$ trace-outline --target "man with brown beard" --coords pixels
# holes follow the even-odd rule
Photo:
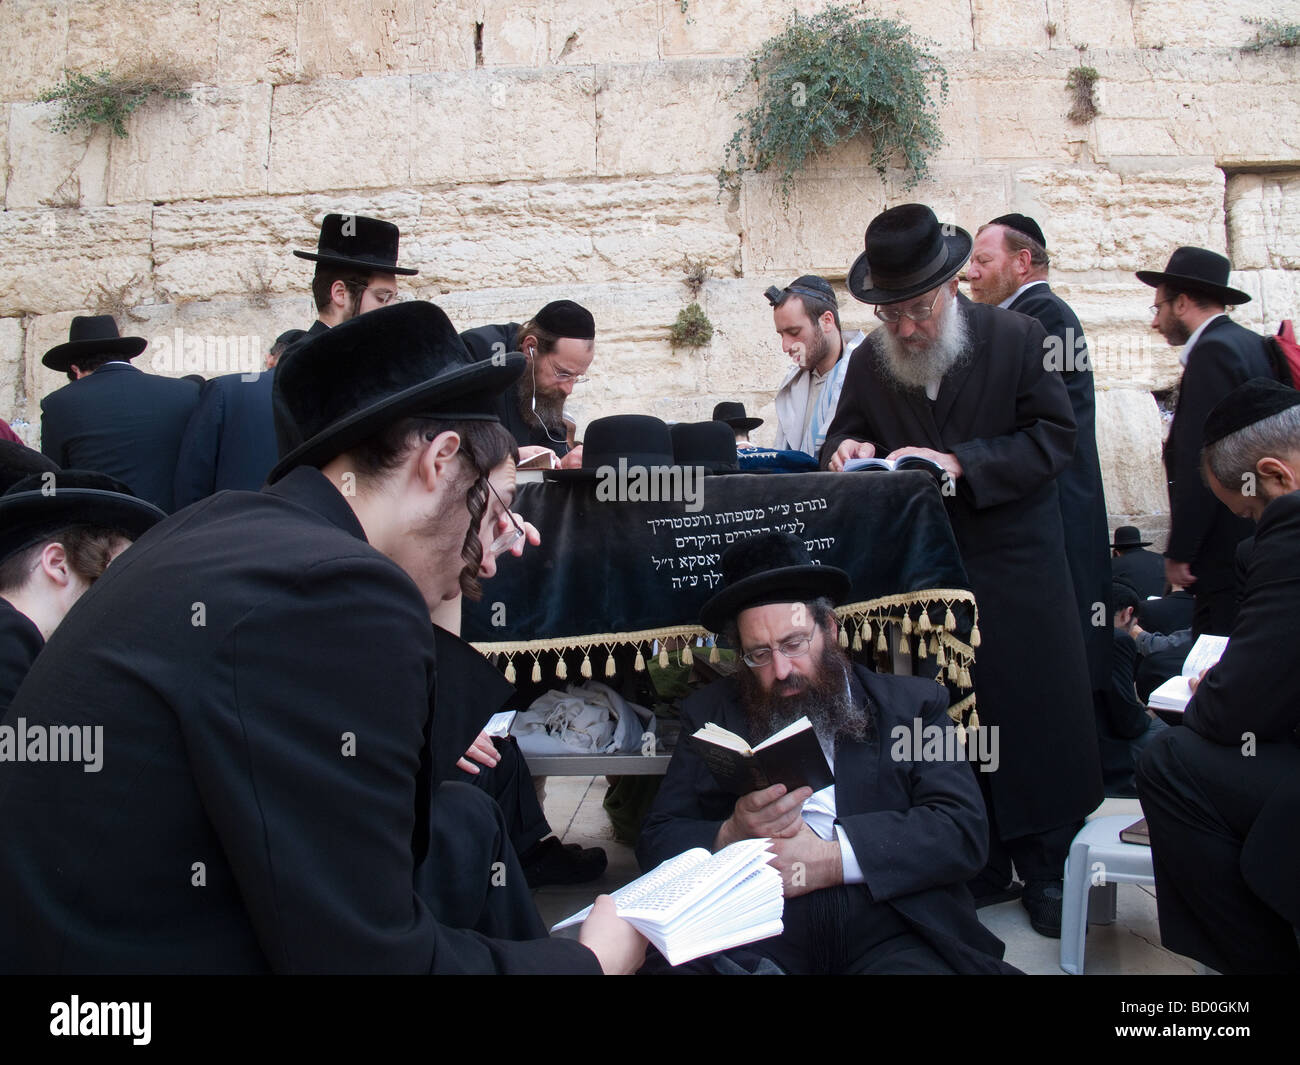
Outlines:
[[[835,471],[856,457],[920,455],[938,463],[949,474],[942,495],[977,605],[982,639],[972,671],[980,721],[1000,728],[1001,755],[999,771],[983,775],[993,844],[983,901],[1000,901],[1018,893],[1010,862],[1024,880],[1023,902],[1036,932],[1059,937],[1064,862],[1072,838],[1104,794],[1082,631],[1066,556],[1056,480],[1073,456],[1077,430],[1066,386],[1047,364],[1044,328],[1036,319],[959,297],[956,276],[972,250],[970,234],[951,224],[940,224],[930,207],[908,203],[881,213],[867,227],[864,252],[849,270],[848,287],[857,300],[875,305],[882,327],[873,332],[851,364],[820,461]]]
[[[925,729],[948,728],[946,689],[920,678],[883,676],[851,663],[839,646],[833,602],[845,600],[851,583],[843,570],[813,563],[803,542],[788,534],[767,532],[736,543],[722,556],[723,586],[703,607],[700,620],[708,629],[725,634],[741,658],[738,673],[691,696],[682,707],[684,737],[711,720],[754,744],[803,715],[810,720],[838,782],[814,794],[808,786],[789,791],[782,783],[738,797],[720,787],[691,741],[679,742],[637,846],[638,860],[646,870],[694,846],[715,851],[740,839],[768,837],[785,884],[784,933],[692,964],[699,971],[815,973],[994,973],[1014,971],[1000,961],[1004,946],[979,923],[965,882],[984,864],[987,827],[977,785],[964,758],[927,760],[903,739]]]
[[[461,338],[477,361],[503,361],[508,352],[522,352],[528,363],[525,374],[499,398],[497,415],[519,445],[521,465],[549,451],[559,460],[559,468],[581,468],[581,445],[570,448],[564,406],[575,385],[583,382],[594,358],[595,319],[587,309],[568,299],[549,302],[529,322],[482,326],[461,332]]]

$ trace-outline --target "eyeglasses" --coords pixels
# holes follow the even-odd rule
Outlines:
[[[752,667],[764,667],[772,662],[774,654],[779,651],[788,661],[806,656],[809,652],[812,634],[793,637],[781,643],[775,648],[766,646],[754,649],[742,655],[743,660]]]
[[[883,307],[875,306],[875,314],[877,318],[884,322],[892,324],[905,317],[914,322],[920,322],[928,320],[933,315],[935,306],[944,289],[940,288],[936,292],[936,296],[928,308],[924,307],[915,310],[897,309],[890,306]]]
[[[490,554],[495,557],[513,549],[525,536],[525,530],[519,525],[510,509],[489,480],[487,486],[502,508],[509,520],[512,528],[504,531],[493,541],[489,548]]]
[[[383,306],[404,302],[406,298],[403,294],[394,289],[384,288],[371,288],[366,284],[350,281],[344,281],[344,284],[358,293],[361,299],[368,292],[374,301]]]
[[[1162,305],[1173,302],[1173,299],[1166,299],[1162,300],[1158,300],[1148,309],[1153,318],[1159,314],[1159,309]]]
[[[560,383],[571,382],[575,384],[581,384],[588,383],[590,379],[584,375],[554,369],[548,363],[548,369],[555,380]]]

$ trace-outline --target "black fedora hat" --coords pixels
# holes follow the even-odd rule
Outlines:
[[[40,541],[43,536],[71,525],[86,525],[118,530],[133,541],[167,515],[158,507],[133,495],[125,484],[101,473],[83,470],[62,470],[34,473],[12,485],[0,498],[0,558],[5,558]]]
[[[443,311],[431,303],[416,301],[370,311],[288,348],[278,364],[272,388],[277,419],[289,419],[284,438],[305,441],[284,455],[267,478],[272,484],[298,465],[320,466],[403,417],[419,415],[454,420],[498,421],[496,397],[522,374],[526,360],[514,351],[499,359],[475,361]]]
[[[957,274],[970,255],[973,240],[965,230],[950,224],[940,224],[932,209],[922,204],[904,204],[887,210],[876,216],[868,226],[864,238],[865,250],[853,263],[848,276],[848,286],[853,296],[861,302],[878,305],[901,302],[934,289]]]
[[[675,465],[702,467],[706,473],[739,473],[738,467],[735,431],[720,419],[695,423],[676,423],[670,429]]]
[[[702,607],[700,617],[702,624],[712,632],[721,632],[742,609],[773,603],[802,602],[825,596],[840,604],[850,591],[851,581],[847,573],[835,567],[813,564],[803,541],[788,533],[768,532],[739,541],[723,552],[721,559],[723,582],[719,590]]]
[[[1153,542],[1140,540],[1140,531],[1137,527],[1129,526],[1120,526],[1115,530],[1113,541],[1110,545],[1112,549],[1125,548],[1135,548],[1148,546]]]
[[[75,316],[70,326],[68,342],[52,347],[42,356],[42,363],[51,369],[66,373],[77,360],[97,355],[113,355],[129,360],[144,350],[148,342],[142,337],[121,337],[115,320],[111,315]]]
[[[395,224],[364,216],[347,214],[327,214],[321,224],[317,251],[313,253],[295,250],[293,254],[298,257],[331,265],[353,267],[371,272],[410,275],[418,274],[418,269],[398,267],[397,261],[400,232]]]
[[[735,431],[748,432],[763,424],[763,419],[748,417],[744,404],[739,402],[725,401],[715,405],[712,412],[712,420],[726,422]]]
[[[601,468],[617,468],[621,459],[626,468],[674,466],[673,439],[666,423],[654,416],[627,414],[596,419],[588,425],[583,442],[582,468],[576,469],[543,471],[545,479],[558,481],[592,479],[596,477]]]
[[[1226,305],[1241,305],[1251,301],[1251,295],[1227,285],[1231,267],[1227,258],[1212,251],[1198,247],[1182,246],[1173,252],[1164,271],[1136,271],[1136,278],[1153,288],[1166,283],[1176,288],[1202,293],[1219,300]]]

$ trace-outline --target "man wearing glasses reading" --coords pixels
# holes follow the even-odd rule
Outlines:
[[[973,673],[980,723],[1000,730],[1001,754],[999,771],[980,775],[986,790],[993,844],[986,886],[976,884],[977,900],[1000,901],[1018,894],[1008,856],[1024,882],[1023,901],[1036,932],[1059,937],[1062,869],[1071,839],[1103,797],[1102,778],[1081,627],[1065,551],[1056,480],[1074,454],[1076,426],[1066,386],[1046,361],[1045,332],[1038,320],[959,297],[956,276],[972,251],[972,238],[957,226],[939,223],[930,207],[910,203],[883,212],[867,227],[864,251],[849,270],[848,287],[857,299],[875,305],[882,327],[873,332],[851,364],[821,456],[822,465],[838,471],[853,457],[921,455],[938,463],[949,474],[942,491],[959,550],[977,601],[982,638]]]

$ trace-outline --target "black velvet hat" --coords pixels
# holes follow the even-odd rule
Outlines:
[[[317,251],[313,253],[295,250],[292,254],[304,259],[336,266],[353,267],[370,272],[409,275],[419,274],[417,269],[397,267],[397,261],[400,231],[396,225],[380,220],[353,214],[327,214],[321,224]]]
[[[1300,391],[1271,379],[1261,377],[1249,380],[1226,394],[1210,411],[1205,420],[1203,446],[1208,446],[1238,431],[1300,404]]]
[[[653,416],[629,414],[611,416],[594,420],[587,427],[583,443],[582,467],[578,469],[543,471],[545,479],[559,481],[593,479],[601,468],[608,467],[616,469],[621,458],[627,468],[674,466],[673,439],[665,422]]]
[[[920,204],[905,204],[887,210],[874,218],[867,228],[864,239],[865,250],[853,263],[848,276],[848,286],[853,296],[862,302],[877,305],[902,302],[932,290],[956,275],[970,255],[973,242],[967,231],[950,224],[941,225],[930,207]]]
[[[402,418],[417,415],[456,420],[498,421],[496,397],[522,374],[526,360],[518,353],[476,362],[443,311],[431,303],[415,301],[373,310],[289,347],[278,364],[272,389],[277,420],[289,419],[281,438],[305,441],[285,455],[267,477],[272,484],[298,465],[320,466]]]
[[[1145,547],[1150,545],[1153,541],[1141,541],[1140,536],[1140,531],[1137,527],[1129,526],[1122,526],[1116,528],[1111,546],[1112,549]]]
[[[7,491],[15,484],[33,474],[48,472],[57,472],[60,468],[58,464],[41,453],[22,444],[10,441],[0,441],[0,493]]]
[[[1166,283],[1176,288],[1205,294],[1227,305],[1238,306],[1252,301],[1250,295],[1227,285],[1231,267],[1228,258],[1206,249],[1184,246],[1174,250],[1164,272],[1136,271],[1136,278],[1153,288]]]
[[[847,572],[835,567],[813,564],[803,541],[790,534],[771,532],[747,538],[732,545],[721,556],[723,582],[720,590],[703,605],[700,616],[702,624],[712,632],[721,632],[742,609],[774,603],[809,601],[825,595],[837,604],[843,602],[852,585]]]
[[[716,420],[695,423],[677,423],[670,428],[675,466],[701,466],[707,473],[739,473],[734,429],[724,422]]]
[[[71,322],[68,342],[56,346],[48,350],[42,358],[42,363],[51,369],[61,372],[67,372],[73,364],[90,356],[110,355],[129,360],[144,350],[149,342],[139,337],[120,337],[115,319],[110,315],[75,316]]]
[[[594,318],[588,310],[572,300],[559,300],[546,304],[532,320],[536,325],[558,337],[587,340],[592,340],[595,336],[595,327]]]
[[[1016,231],[1030,238],[1046,249],[1047,243],[1040,227],[1034,219],[1026,215],[1018,213],[1009,213],[993,219],[988,225],[1001,225]]]
[[[167,516],[161,509],[133,495],[125,484],[101,473],[83,470],[64,470],[35,473],[17,482],[0,497],[0,560],[41,541],[42,536],[72,525],[85,525],[117,530],[133,540]]]
[[[712,412],[712,420],[726,422],[734,431],[743,432],[748,432],[763,424],[763,419],[748,417],[744,404],[739,402],[724,401],[715,405]]]

